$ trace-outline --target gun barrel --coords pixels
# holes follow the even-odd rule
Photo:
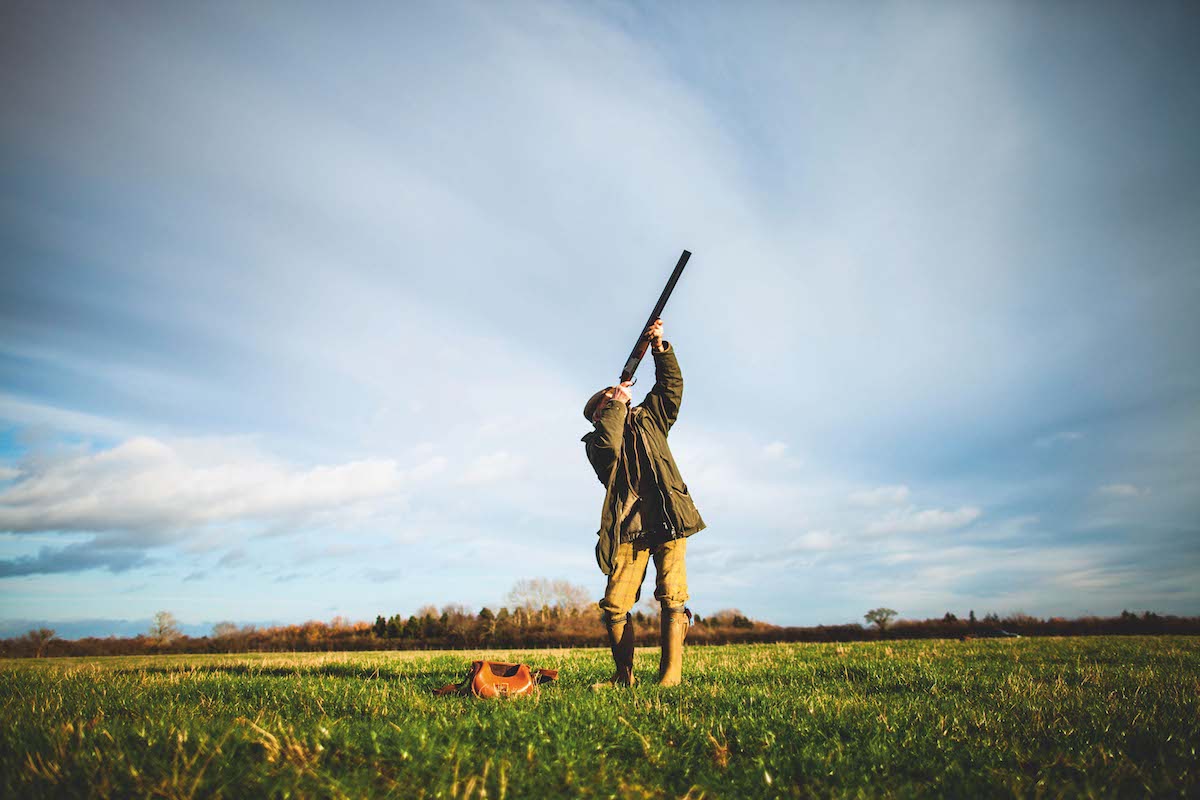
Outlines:
[[[660,317],[691,255],[690,251],[684,249],[666,285],[639,336],[621,373],[620,381],[624,382],[632,379],[649,345],[648,341],[643,337],[644,331]]]

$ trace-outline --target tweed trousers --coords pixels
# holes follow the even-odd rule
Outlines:
[[[676,538],[652,547],[642,540],[621,543],[603,598],[598,604],[606,623],[623,619],[639,599],[649,562],[653,558],[656,570],[656,584],[654,596],[665,610],[681,610],[688,598],[685,558],[687,538]]]

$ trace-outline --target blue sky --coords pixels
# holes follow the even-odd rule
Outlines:
[[[592,552],[602,492],[583,457],[581,403],[613,378],[681,248],[695,253],[665,317],[688,387],[672,447],[709,528],[688,542],[692,606],[702,614],[730,607],[783,624],[844,623],[881,604],[914,618],[945,613],[1115,614],[1124,608],[1200,614],[1200,321],[1200,101],[1196,49],[1200,17],[1190,4],[866,4],[358,4],[350,11],[321,4],[6,4],[0,17],[0,621],[6,631],[44,620],[73,631],[118,632],[164,608],[201,631],[215,621],[297,621],[411,612],[425,604],[498,605],[516,579],[546,575],[603,590]]]

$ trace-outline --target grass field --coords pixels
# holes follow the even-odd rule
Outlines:
[[[1035,796],[1195,796],[1200,793],[1197,751],[1200,727],[1200,639],[1179,637],[896,642],[833,645],[767,645],[690,648],[682,688],[591,691],[589,686],[610,673],[608,653],[592,650],[487,653],[561,670],[561,678],[532,699],[488,702],[430,695],[432,688],[460,678],[473,653],[351,653],[0,661],[0,797],[120,796],[124,797],[377,796],[463,798],[584,797]],[[657,665],[656,649],[638,653],[638,672],[649,680]]]

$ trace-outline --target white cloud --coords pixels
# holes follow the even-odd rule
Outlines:
[[[792,540],[790,549],[802,551],[826,551],[831,550],[838,544],[839,538],[829,530],[810,530],[796,537]]]
[[[763,457],[772,460],[776,460],[782,458],[786,453],[788,446],[786,443],[779,441],[774,441],[763,447],[762,451]]]
[[[10,394],[0,392],[0,419],[36,429],[48,429],[100,436],[120,438],[128,438],[135,435],[129,426],[117,421],[94,415],[62,408],[51,404],[31,402]]]
[[[868,524],[866,531],[872,534],[923,533],[944,531],[964,527],[981,516],[981,510],[976,507],[967,506],[954,510],[932,509],[921,510],[911,507],[890,512],[885,517]]]
[[[19,469],[4,466],[0,466],[0,481],[8,481],[16,478],[22,474]]]
[[[1131,484],[1123,483],[1103,485],[1097,491],[1098,493],[1105,496],[1117,498],[1128,498],[1144,496],[1150,493],[1148,488],[1141,488]]]
[[[853,492],[849,496],[850,502],[858,506],[872,508],[903,503],[908,499],[910,492],[908,487],[904,485],[894,485],[892,486],[883,486],[873,489]]]
[[[15,532],[57,531],[140,532],[154,538],[215,523],[254,522],[262,526],[321,512],[353,511],[358,504],[392,496],[408,483],[436,473],[445,463],[434,457],[406,472],[392,459],[368,459],[303,468],[281,463],[232,440],[183,440],[171,443],[148,437],[136,437],[107,450],[69,454],[32,460],[26,465],[19,480],[0,493],[0,530]]]

